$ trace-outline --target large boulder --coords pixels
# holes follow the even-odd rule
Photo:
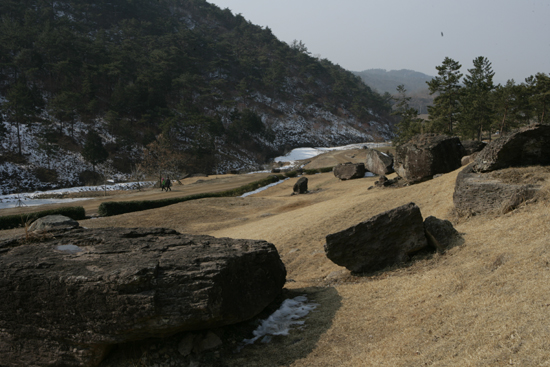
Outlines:
[[[366,171],[364,163],[352,163],[348,162],[343,164],[339,164],[333,168],[333,172],[335,176],[341,180],[347,180],[359,178],[364,178]]]
[[[36,243],[22,244],[20,239],[0,241],[0,291],[4,300],[0,305],[0,353],[2,366],[96,366],[114,344],[152,337],[164,337],[181,331],[211,328],[240,322],[256,315],[278,296],[285,282],[286,271],[274,246],[265,241],[218,238],[180,234],[172,230],[159,228],[147,229],[81,229],[58,231]]]
[[[394,172],[393,165],[393,157],[385,153],[378,151],[374,149],[367,150],[365,168],[369,171],[380,176],[392,173]]]
[[[308,180],[306,177],[302,177],[297,180],[293,187],[293,194],[303,194],[307,193],[308,189]]]
[[[524,127],[508,135],[502,137],[491,142],[479,153],[474,162],[473,172],[487,172],[509,167],[536,165],[550,165],[550,125],[532,124],[532,125]]]
[[[496,175],[491,172],[480,173],[474,171],[475,162],[466,167],[458,174],[453,195],[453,202],[458,213],[463,216],[468,215],[484,214],[493,213],[493,214],[504,213],[514,209],[522,203],[534,197],[536,193],[540,190],[540,185],[528,183],[515,184],[504,182]]]
[[[394,162],[394,168],[397,174],[406,180],[412,183],[420,182],[431,178],[437,174],[447,173],[461,167],[461,159],[464,155],[464,149],[458,137],[451,137],[442,135],[428,134],[422,134],[415,137],[410,141],[396,148],[396,156]]]
[[[428,246],[425,234],[422,216],[419,207],[413,203],[410,203],[377,215],[348,229],[326,236],[325,252],[327,257],[335,263],[354,272],[370,272],[382,269],[388,266],[406,261],[412,253],[422,250]]]

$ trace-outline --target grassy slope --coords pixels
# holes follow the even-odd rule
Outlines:
[[[550,210],[547,200],[525,206],[505,215],[475,217],[461,220],[455,227],[464,235],[465,244],[440,255],[419,257],[406,267],[397,267],[366,276],[355,276],[326,259],[323,249],[325,235],[346,228],[381,212],[412,201],[419,205],[423,215],[454,220],[452,198],[457,171],[424,183],[399,189],[368,189],[377,178],[339,182],[331,173],[308,176],[311,195],[290,196],[295,179],[291,179],[252,197],[240,198],[203,199],[148,211],[80,222],[85,227],[122,226],[165,226],[183,232],[268,240],[276,245],[287,268],[290,294],[306,294],[321,305],[308,317],[302,330],[294,329],[288,337],[275,338],[272,343],[247,346],[241,353],[228,356],[225,361],[230,366],[451,366],[550,365],[550,346],[548,340],[550,320]]]
[[[327,259],[323,253],[324,237],[328,234],[348,227],[381,212],[412,201],[419,205],[423,215],[453,220],[452,194],[458,170],[428,182],[399,189],[367,189],[377,178],[339,182],[331,173],[309,176],[311,195],[290,196],[295,178],[249,198],[204,199],[147,212],[118,216],[114,225],[132,226],[146,220],[153,226],[168,226],[184,232],[267,240],[276,244],[287,267],[289,281],[286,287],[296,294],[308,294],[321,306],[308,318],[304,330],[294,330],[289,337],[277,338],[271,344],[250,346],[226,361],[231,365],[292,366],[496,366],[513,364],[526,366],[550,364],[550,346],[547,338],[550,322],[550,232],[549,228],[550,212],[546,201],[532,204],[502,216],[473,217],[455,225],[464,236],[465,245],[450,250],[447,254],[416,258],[408,267],[395,268],[363,277],[353,276]],[[91,227],[107,225],[99,219],[82,224]]]

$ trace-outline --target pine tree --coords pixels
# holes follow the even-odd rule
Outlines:
[[[396,135],[393,141],[393,145],[399,145],[404,143],[411,139],[414,136],[422,132],[422,120],[418,116],[419,114],[417,109],[409,107],[409,102],[412,98],[406,96],[406,90],[403,84],[397,87],[398,96],[393,98],[396,102],[392,115],[398,116],[400,120],[396,127]]]
[[[459,83],[463,75],[459,71],[461,67],[459,63],[446,56],[441,66],[437,66],[438,76],[427,82],[429,89],[431,95],[438,93],[434,100],[434,105],[428,107],[429,117],[436,131],[452,134],[459,114],[460,102],[459,104],[461,87]]]
[[[490,100],[491,93],[494,89],[493,78],[494,74],[491,64],[487,58],[480,56],[473,60],[474,67],[468,70],[469,74],[464,79],[464,86],[462,96],[462,110],[459,130],[462,136],[481,140],[483,131],[490,130],[491,124],[494,114],[494,110]]]
[[[107,151],[103,145],[101,138],[97,132],[92,130],[88,132],[84,146],[82,151],[82,155],[84,159],[88,162],[92,164],[94,172],[95,170],[95,166],[106,161],[109,155]]]

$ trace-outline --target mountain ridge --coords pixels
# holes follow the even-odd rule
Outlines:
[[[40,151],[42,161],[55,161],[71,150],[80,163],[73,168],[82,171],[94,171],[79,155],[89,130],[98,130],[109,153],[109,163],[118,172],[129,173],[129,167],[152,155],[139,153],[143,149],[161,158],[147,166],[167,171],[214,172],[257,167],[272,157],[298,146],[333,145],[391,139],[393,122],[388,101],[363,83],[356,76],[327,60],[313,58],[300,41],[289,45],[275,38],[270,29],[254,25],[242,17],[201,0],[117,0],[109,1],[67,0],[50,3],[28,0],[23,1],[5,0],[0,4],[0,13],[5,14],[0,23],[0,94],[3,108],[1,130],[3,159],[18,164],[17,174],[0,166],[0,178],[17,181],[26,172],[42,167],[39,161],[26,159],[31,149]],[[31,134],[32,145],[23,146],[22,133]],[[83,184],[73,177],[60,185]],[[162,150],[169,152],[167,157],[161,157]]]

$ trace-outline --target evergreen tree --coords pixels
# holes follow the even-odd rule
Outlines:
[[[30,122],[38,113],[42,104],[42,100],[36,90],[29,88],[25,79],[20,77],[15,84],[10,89],[7,94],[7,101],[2,104],[2,109],[16,125],[18,145],[18,153],[20,157],[22,154],[21,129],[21,124]]]
[[[438,76],[427,82],[429,90],[431,95],[438,94],[435,98],[433,106],[428,107],[429,116],[432,126],[439,132],[444,132],[449,134],[453,133],[454,126],[457,122],[460,105],[460,95],[461,87],[459,83],[463,75],[460,72],[461,64],[446,56],[441,66],[437,66]]]
[[[469,74],[464,79],[464,87],[462,91],[462,108],[460,122],[458,129],[462,136],[481,141],[483,131],[490,130],[494,112],[493,106],[490,99],[491,93],[494,89],[493,78],[494,74],[491,64],[487,58],[480,56],[473,60],[474,67],[468,70]]]
[[[523,111],[521,104],[522,98],[521,100],[522,86],[520,85],[516,85],[513,79],[506,82],[505,86],[498,84],[492,94],[493,107],[495,112],[494,129],[499,131],[500,134],[508,132],[518,126],[522,117]]]
[[[94,172],[95,170],[95,166],[106,161],[109,155],[107,151],[103,145],[101,138],[98,133],[93,130],[88,132],[84,146],[82,151],[82,155],[84,159],[88,162],[92,164]]]
[[[416,135],[422,133],[422,119],[418,118],[419,113],[416,109],[409,106],[409,102],[412,98],[406,96],[406,90],[403,84],[397,87],[398,96],[393,98],[396,102],[392,115],[398,116],[400,120],[396,127],[395,136],[393,140],[393,145],[399,145],[405,143]]]
[[[526,82],[530,95],[530,103],[534,116],[538,122],[543,123],[548,120],[548,111],[550,108],[550,77],[544,73],[537,73],[534,77],[532,76],[526,78]]]

